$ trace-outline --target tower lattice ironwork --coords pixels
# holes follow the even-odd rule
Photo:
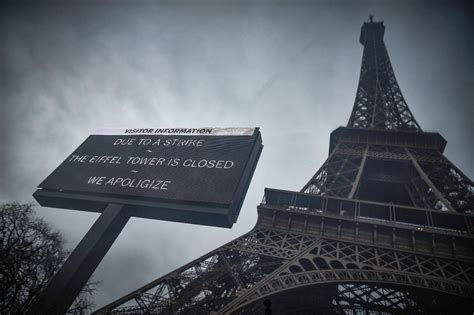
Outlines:
[[[340,127],[331,133],[329,155],[326,161],[300,192],[265,189],[264,199],[258,207],[258,222],[250,232],[226,244],[100,309],[96,313],[124,314],[265,314],[269,312],[263,301],[270,300],[272,314],[357,314],[442,313],[471,314],[474,309],[474,183],[443,155],[446,142],[439,133],[423,132],[408,107],[397,83],[383,39],[384,23],[371,20],[362,26],[360,41],[364,48],[359,84],[353,109],[347,127]]]

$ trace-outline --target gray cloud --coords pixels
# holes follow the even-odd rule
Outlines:
[[[95,278],[103,281],[95,302],[100,306],[250,230],[256,221],[256,205],[260,202],[264,187],[299,190],[326,159],[330,130],[347,123],[355,96],[363,47],[358,43],[360,27],[370,12],[384,20],[387,28],[385,38],[398,81],[414,115],[425,130],[438,130],[448,141],[447,156],[470,177],[474,174],[472,139],[473,134],[472,77],[472,11],[460,2],[431,2],[330,1],[289,3],[284,1],[208,3],[103,2],[98,4],[90,2],[8,5],[1,10],[1,109],[0,200],[30,200],[37,184],[97,127],[228,126],[260,126],[265,147],[237,223],[232,230],[139,219],[130,221],[96,272]],[[55,226],[67,237],[69,247],[75,246],[97,218],[97,214],[38,207],[37,213]]]

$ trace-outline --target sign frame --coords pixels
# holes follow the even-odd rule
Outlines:
[[[190,130],[203,130],[212,129],[212,134],[205,135],[209,137],[230,136],[238,136],[253,137],[253,144],[230,203],[226,204],[222,203],[195,201],[185,201],[179,202],[172,199],[164,199],[106,193],[98,193],[41,188],[37,189],[33,196],[41,206],[96,212],[101,212],[109,204],[120,204],[125,206],[132,216],[137,217],[177,222],[223,227],[230,228],[236,221],[252,178],[263,147],[259,128],[176,128],[158,129],[147,128],[143,129],[124,129],[128,130],[144,130],[139,135],[175,135],[190,136],[177,133],[172,131],[185,129]],[[122,129],[99,129],[95,134],[114,136]],[[154,130],[171,131],[159,133]]]

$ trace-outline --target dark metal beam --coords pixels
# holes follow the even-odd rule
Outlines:
[[[63,265],[50,282],[39,298],[30,309],[28,314],[46,314],[53,315],[66,313],[105,255],[131,216],[122,205],[114,204],[109,204],[102,213]]]

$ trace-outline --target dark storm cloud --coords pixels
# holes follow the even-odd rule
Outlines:
[[[88,2],[28,4],[4,6],[1,11],[1,115],[0,200],[30,200],[36,185],[58,165],[90,132],[99,127],[260,126],[265,147],[237,224],[230,230],[140,219],[130,221],[96,272],[95,279],[103,280],[96,304],[102,305],[166,273],[247,231],[255,224],[256,214],[255,207],[260,201],[264,187],[299,190],[320,166],[327,156],[329,134],[332,129],[347,123],[354,100],[363,47],[358,43],[360,28],[370,12],[384,20],[387,28],[385,39],[398,81],[411,109],[423,129],[440,131],[448,140],[447,155],[470,177],[474,173],[472,141],[473,129],[472,85],[472,12],[460,2],[319,1],[213,2],[172,3]],[[63,232],[72,248],[97,218],[96,214],[38,207],[37,212]]]

